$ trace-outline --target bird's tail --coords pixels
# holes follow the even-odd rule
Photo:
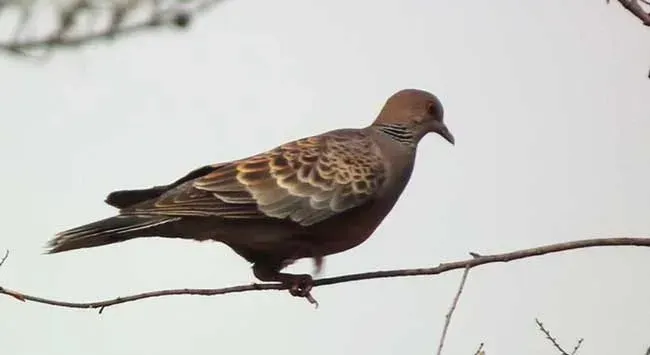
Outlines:
[[[93,247],[119,242],[138,237],[147,236],[152,236],[156,226],[168,223],[179,219],[178,217],[133,215],[119,215],[91,223],[75,228],[58,233],[53,239],[48,242],[47,249],[48,254],[56,253],[70,250]]]

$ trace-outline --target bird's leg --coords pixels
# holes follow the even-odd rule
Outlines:
[[[313,280],[311,276],[307,274],[297,274],[281,273],[278,268],[258,263],[254,263],[253,270],[254,274],[259,280],[267,282],[279,282],[287,286],[291,295],[298,297],[303,297],[308,299],[310,303],[317,304],[316,300],[309,294],[313,286]]]
[[[318,275],[322,271],[324,263],[324,257],[320,256],[315,256],[314,258],[313,256],[314,270],[314,275]]]

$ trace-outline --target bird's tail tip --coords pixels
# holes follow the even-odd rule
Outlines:
[[[53,254],[70,250],[100,246],[119,242],[138,237],[147,235],[151,232],[150,228],[178,219],[174,218],[155,216],[122,216],[112,217],[61,232],[57,233],[54,237],[46,243],[44,254]]]

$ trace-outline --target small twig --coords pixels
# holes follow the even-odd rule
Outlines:
[[[646,26],[650,26],[650,13],[646,12],[637,0],[618,0],[619,3],[627,10],[641,21]]]
[[[435,267],[427,268],[406,269],[368,272],[320,279],[314,280],[313,286],[316,287],[356,281],[384,278],[431,275],[435,275],[451,271],[456,269],[473,268],[481,265],[506,262],[548,254],[593,247],[616,246],[631,246],[650,247],[650,237],[638,237],[636,238],[611,238],[589,239],[567,242],[520,250],[502,254],[484,255],[466,260],[444,263]],[[0,294],[5,294],[18,299],[56,306],[81,309],[96,309],[139,300],[157,297],[175,295],[197,295],[210,296],[251,291],[272,290],[286,290],[287,286],[277,283],[265,283],[263,284],[253,284],[214,289],[171,289],[148,292],[106,300],[91,302],[71,302],[55,300],[30,295],[0,287]]]
[[[445,317],[445,321],[443,329],[441,335],[437,352],[437,355],[441,355],[447,333],[453,313],[456,308],[465,285],[466,281],[470,268],[469,264],[464,270],[463,275],[462,273],[461,281],[448,312]]]
[[[135,34],[159,26],[165,23],[153,18],[148,21],[123,27],[120,31],[116,32],[110,29],[69,37],[62,37],[54,35],[44,38],[14,43],[0,43],[0,49],[7,51],[14,54],[19,53],[23,54],[27,51],[36,48],[46,47],[49,51],[55,48],[78,47],[82,45],[96,40],[107,39],[114,39],[118,36],[123,36]]]
[[[550,331],[547,330],[539,319],[535,318],[535,321],[539,328],[541,332],[545,334],[546,337],[559,352],[563,355],[571,355],[565,351],[558,343],[556,339],[551,335]],[[581,344],[581,341],[579,341],[579,344]],[[573,350],[576,351],[578,350]]]
[[[8,257],[9,255],[9,250],[7,249],[4,255],[0,260],[0,267],[2,266]]]
[[[482,350],[484,346],[484,343],[480,343],[479,347],[478,348],[474,354],[475,355],[481,355],[485,354]]]
[[[579,349],[582,344],[582,342],[585,340],[582,338],[580,338],[576,344],[573,350],[572,349],[571,355],[575,355]]]

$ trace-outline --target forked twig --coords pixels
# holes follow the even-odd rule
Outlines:
[[[535,321],[538,326],[540,330],[556,349],[563,355],[575,355],[581,346],[584,339],[582,338],[579,339],[573,350],[570,354],[561,347],[555,338],[551,335],[550,331],[545,328],[543,324],[539,319],[535,318]]]

